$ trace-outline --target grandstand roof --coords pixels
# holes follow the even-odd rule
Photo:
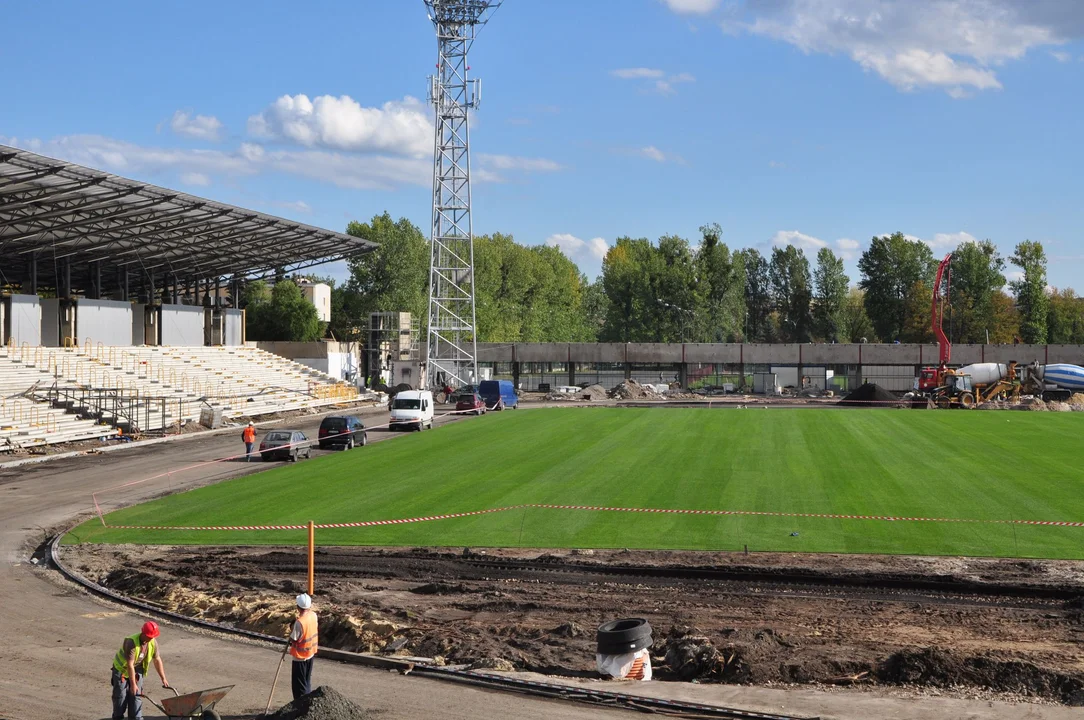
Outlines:
[[[52,286],[51,279],[59,280],[61,261],[69,259],[73,288],[85,288],[91,283],[92,272],[99,272],[112,284],[111,272],[125,269],[143,275],[207,278],[265,275],[279,268],[291,271],[375,250],[374,243],[352,236],[166,189],[0,144],[0,284],[18,282],[29,276],[30,258],[37,254],[39,283]]]

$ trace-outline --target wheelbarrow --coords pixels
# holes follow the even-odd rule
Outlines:
[[[148,700],[171,720],[175,718],[198,718],[202,720],[221,720],[221,715],[213,708],[235,685],[220,687],[181,695],[174,687],[169,687],[176,697],[163,698],[161,705],[145,694],[140,696]]]

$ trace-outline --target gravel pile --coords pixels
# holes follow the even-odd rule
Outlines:
[[[311,692],[280,708],[270,715],[266,716],[267,720],[373,720],[370,713],[329,686],[320,686]]]
[[[1073,411],[1084,411],[1084,393],[1074,393],[1068,402]]]
[[[893,407],[899,404],[900,400],[892,393],[875,383],[865,383],[842,399],[838,404],[848,406],[871,407]]]
[[[656,400],[663,399],[663,396],[656,391],[654,387],[643,385],[634,380],[630,379],[622,382],[610,393],[610,397],[616,399],[637,399]]]
[[[580,391],[576,396],[581,399],[594,401],[607,399],[607,394],[605,389],[601,385],[595,384]]]

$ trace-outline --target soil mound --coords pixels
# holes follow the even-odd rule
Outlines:
[[[894,653],[884,660],[877,672],[878,678],[883,682],[944,687],[970,685],[1033,696],[1053,698],[1072,706],[1084,706],[1084,683],[1081,679],[1039,667],[1030,663],[1012,660],[1000,660],[985,656],[965,657],[937,648],[927,648],[920,650],[904,650]]]
[[[320,686],[311,692],[280,708],[272,714],[265,717],[269,720],[372,720],[372,715],[363,708],[345,697],[329,686]]]
[[[1048,411],[1047,404],[1042,399],[1035,397],[1024,397],[1018,405],[1014,406],[1017,410],[1032,411]]]
[[[665,664],[676,677],[685,681],[713,677],[723,662],[718,650],[709,638],[692,632],[679,637],[675,636],[668,638],[665,649]]]
[[[1076,393],[1071,396],[1068,402],[1073,411],[1084,411],[1084,393]]]
[[[838,404],[846,406],[873,407],[894,407],[899,403],[899,399],[889,391],[875,383],[865,383],[842,399]]]
[[[633,399],[639,399],[656,400],[664,398],[653,387],[641,384],[635,380],[630,379],[622,382],[609,394],[611,398],[622,400]]]
[[[601,385],[595,384],[580,391],[577,395],[578,398],[586,400],[594,401],[607,399],[607,394],[605,389]]]
[[[1051,401],[1047,403],[1048,411],[1055,412],[1069,412],[1073,409],[1068,402]]]

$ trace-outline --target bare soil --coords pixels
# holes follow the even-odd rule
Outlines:
[[[746,684],[811,683],[838,685],[920,686],[967,698],[979,690],[1010,694],[1016,699],[1084,706],[1084,562],[953,558],[627,551],[572,551],[319,548],[316,559],[316,587],[322,644],[354,651],[433,658],[442,663],[521,670],[575,677],[595,677],[595,629],[604,621],[624,617],[647,617],[654,629],[652,660],[656,679]],[[292,619],[294,595],[305,590],[304,548],[175,548],[132,546],[80,546],[65,549],[66,562],[105,586],[182,613],[284,637]]]

